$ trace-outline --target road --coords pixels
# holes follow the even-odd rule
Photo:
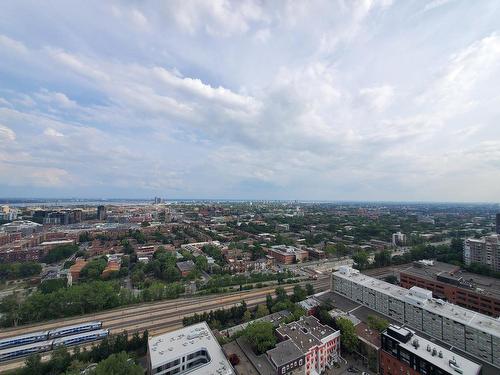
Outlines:
[[[239,304],[243,299],[250,308],[265,301],[266,294],[274,292],[275,287],[268,287],[255,290],[237,292],[228,294],[203,296],[164,301],[111,310],[99,313],[64,319],[57,320],[36,324],[6,329],[0,333],[0,338],[15,336],[28,333],[48,330],[63,326],[76,324],[84,322],[98,320],[103,322],[103,328],[108,328],[113,333],[118,333],[125,330],[129,333],[141,332],[147,329],[151,335],[158,334],[174,330],[182,326],[182,321],[184,317],[220,308],[227,308]],[[330,284],[329,276],[321,279],[303,282],[298,284],[311,283],[317,292],[328,289]],[[25,360],[22,358],[0,364],[0,372],[21,366]],[[282,285],[288,293],[292,293],[295,284]]]

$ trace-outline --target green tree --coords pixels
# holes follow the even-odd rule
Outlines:
[[[309,294],[309,296],[314,294],[315,293],[313,285],[309,283],[307,283],[306,286],[306,292],[308,296]]]
[[[249,310],[246,310],[244,313],[243,318],[243,322],[248,322],[252,320],[252,316]]]
[[[387,266],[391,264],[391,253],[387,250],[383,250],[383,251],[376,253],[374,259],[375,264],[379,267]]]
[[[389,322],[387,320],[374,315],[368,315],[367,320],[368,326],[372,329],[374,329],[380,332],[384,331],[389,326]]]
[[[355,262],[359,269],[363,270],[364,269],[368,266],[368,253],[364,251],[359,251],[359,252],[352,256],[353,261]]]
[[[249,325],[245,328],[244,335],[247,339],[251,345],[253,349],[257,354],[261,354],[272,348],[276,345],[276,338],[274,335],[274,327],[272,323],[263,321],[258,321],[260,322],[255,322]]]
[[[119,352],[121,353],[111,355],[106,359],[100,362],[95,369],[93,373],[95,375],[144,375],[144,369],[140,366],[136,364],[131,360],[130,361],[127,353],[123,352]]]
[[[303,300],[307,298],[307,295],[306,290],[305,290],[299,285],[295,285],[293,290],[292,301],[294,302],[298,302]]]
[[[208,268],[208,262],[206,257],[204,256],[197,256],[195,260],[195,264],[198,271],[206,271]]]
[[[348,352],[352,353],[357,349],[358,343],[358,337],[357,337],[354,324],[349,319],[345,318],[336,318],[336,324],[341,332],[341,343],[343,348]]]
[[[39,286],[38,289],[44,294],[46,294],[54,292],[61,288],[62,288],[66,287],[67,281],[66,283],[66,279],[51,279],[43,281]]]
[[[60,261],[76,253],[79,249],[78,245],[72,244],[68,244],[66,245],[61,245],[57,246],[50,250],[48,254],[43,258],[43,263],[55,263]]]
[[[269,310],[265,305],[259,304],[257,307],[255,315],[255,318],[261,318],[270,314]]]

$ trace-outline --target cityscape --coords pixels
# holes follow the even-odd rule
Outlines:
[[[0,1],[0,375],[500,375],[500,37],[500,0],[76,0]]]
[[[67,373],[91,373],[108,361],[130,363],[129,373],[170,374],[176,373],[213,374],[289,374],[393,373],[391,368],[427,374],[496,374],[500,369],[500,204],[325,203],[290,201],[173,201],[157,197],[140,202],[49,201],[6,204],[1,205],[0,248],[1,305],[0,371],[53,371],[59,365]]]

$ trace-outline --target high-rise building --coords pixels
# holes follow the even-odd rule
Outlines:
[[[497,213],[496,216],[496,234],[500,234],[500,213]]]
[[[106,210],[105,206],[101,205],[97,207],[97,219],[101,221],[106,219]]]
[[[471,355],[500,369],[500,321],[491,317],[433,297],[431,291],[417,287],[407,289],[362,274],[357,270],[344,266],[338,271],[333,273],[333,291],[367,307],[413,329],[419,331]]]
[[[392,242],[393,246],[402,246],[406,244],[406,236],[404,233],[398,232],[392,234]]]
[[[467,266],[473,263],[477,263],[485,265],[495,271],[500,271],[500,235],[492,235],[490,236],[486,236],[478,239],[474,238],[470,238],[465,241],[464,250],[464,262]]]

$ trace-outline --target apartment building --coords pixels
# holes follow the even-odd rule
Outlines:
[[[283,366],[284,362],[282,361],[281,366],[277,366],[276,358],[291,358],[295,355],[286,356],[278,354],[289,346],[280,348],[279,343],[276,348],[268,352],[268,357],[280,374],[286,374],[302,365],[301,359],[304,358],[304,368],[299,372],[306,375],[321,374],[329,367],[339,360],[340,346],[340,331],[335,330],[329,326],[321,324],[318,319],[313,316],[306,316],[295,322],[290,323],[276,329],[276,334],[282,341],[289,340],[299,351],[292,351],[297,354],[293,360]]]
[[[494,366],[500,368],[500,321],[486,315],[478,313],[454,304],[432,297],[432,292],[415,286],[409,289],[398,286],[361,274],[357,270],[344,266],[333,274],[332,282],[334,291],[412,328],[450,345]]]
[[[487,266],[494,271],[500,271],[500,235],[496,234],[497,235],[486,236],[479,239],[470,238],[465,241],[463,258],[466,265],[470,265],[473,263],[479,263]]]
[[[429,374],[444,375],[479,375],[481,372],[481,365],[467,359],[447,349],[416,334],[412,330],[394,325],[390,325],[381,335],[380,368],[381,375],[398,375],[402,374],[411,375],[425,375]]]
[[[149,375],[171,375],[175,374],[206,375],[210,374],[217,375],[235,375],[235,371],[226,358],[221,348],[206,322],[202,322],[197,324],[186,327],[161,335],[150,337],[148,344],[148,349],[147,358]]]

